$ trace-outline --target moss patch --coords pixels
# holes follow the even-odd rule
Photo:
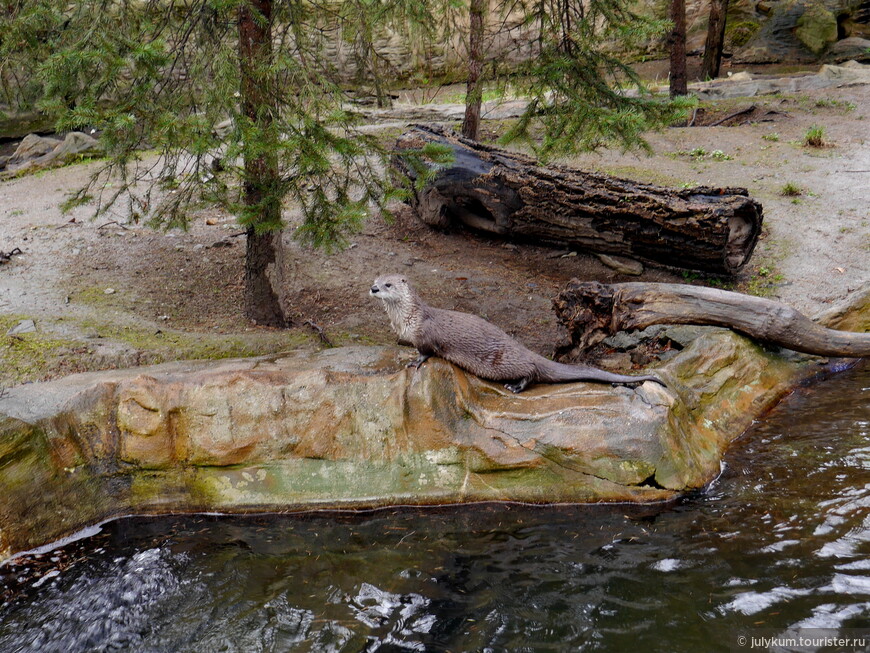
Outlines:
[[[733,22],[729,20],[726,23],[725,37],[732,47],[738,48],[743,46],[750,41],[753,36],[757,33],[760,27],[760,23],[747,20],[741,20]]]
[[[38,331],[10,336],[6,332],[28,316],[22,315],[0,315],[0,388],[28,382],[45,380],[71,373],[139,364],[152,364],[178,360],[240,358],[273,354],[317,343],[314,335],[303,330],[274,331],[239,334],[190,333],[169,329],[149,328],[144,326],[97,320],[59,320],[53,323],[37,322]],[[58,329],[89,332],[93,342],[120,345],[113,354],[78,340],[60,337],[52,333]]]
[[[0,319],[0,386],[7,386],[29,381],[42,379],[62,367],[62,359],[67,355],[87,349],[74,341],[53,337],[39,331],[8,336],[7,332],[27,316],[17,315],[2,315]]]
[[[74,291],[70,298],[76,303],[86,305],[95,310],[93,317],[71,320],[73,328],[89,334],[91,338],[103,339],[126,346],[139,353],[134,364],[148,364],[187,359],[216,359],[258,356],[286,351],[317,342],[315,335],[306,329],[280,330],[254,330],[243,333],[212,333],[200,331],[186,331],[171,327],[171,320],[165,323],[151,321],[143,322],[140,314],[143,300],[137,295],[136,289],[117,287],[116,292],[106,293],[107,285],[81,287]],[[170,309],[169,318],[174,317]]]
[[[779,268],[780,263],[787,257],[791,248],[790,244],[786,242],[775,241],[765,238],[764,242],[757,248],[752,263],[742,272],[744,277],[734,290],[761,297],[770,297],[774,295],[777,288],[785,282],[785,277]]]
[[[127,308],[135,300],[129,297],[124,293],[112,292],[114,293],[105,293],[109,286],[107,285],[102,287],[88,287],[77,290],[70,297],[71,301],[95,307],[114,307]]]
[[[300,347],[313,341],[311,336],[300,331],[278,331],[242,335],[190,333],[168,329],[157,329],[134,325],[82,320],[78,325],[100,337],[126,344],[144,353],[149,363],[188,359],[217,359],[255,356],[279,352]]]
[[[643,183],[648,183],[670,187],[680,187],[684,185],[686,179],[681,179],[662,172],[654,166],[647,167],[641,166],[623,165],[595,166],[598,172]]]

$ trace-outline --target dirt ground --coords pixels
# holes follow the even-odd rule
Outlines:
[[[65,215],[58,208],[66,194],[82,185],[95,164],[78,164],[0,183],[0,251],[22,250],[0,269],[0,386],[51,377],[75,371],[176,359],[252,355],[322,344],[308,321],[320,326],[333,344],[393,344],[384,311],[366,293],[376,275],[397,271],[410,276],[429,304],[483,315],[541,353],[549,354],[564,338],[555,321],[550,302],[569,279],[708,283],[780,299],[812,315],[870,280],[870,144],[865,142],[870,116],[870,85],[703,104],[694,125],[649,135],[653,156],[607,151],[564,160],[560,163],[668,186],[703,185],[746,187],[764,206],[765,231],[751,263],[734,279],[716,279],[648,265],[642,277],[626,277],[604,266],[590,253],[511,244],[471,232],[438,233],[417,222],[409,208],[398,207],[394,223],[374,215],[345,251],[329,254],[304,248],[287,231],[286,299],[299,326],[284,331],[251,325],[242,314],[244,240],[233,217],[212,209],[200,212],[188,231],[158,232],[127,222],[122,213],[91,219],[92,207],[82,206]],[[824,127],[825,147],[804,147],[804,135],[813,124]],[[720,126],[701,126],[753,105],[755,110]],[[37,332],[9,335],[7,331],[27,319],[34,320]],[[483,125],[487,133],[497,133],[499,124]],[[783,194],[787,185],[800,194]]]

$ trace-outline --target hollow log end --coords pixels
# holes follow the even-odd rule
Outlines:
[[[725,267],[727,272],[734,274],[738,272],[744,267],[751,257],[760,235],[763,218],[763,210],[761,204],[748,198],[741,209],[728,218],[728,234],[725,247]]]
[[[448,230],[451,224],[451,215],[448,209],[449,204],[448,199],[441,194],[438,189],[430,185],[416,195],[416,202],[411,205],[418,218],[427,225],[440,230]]]
[[[594,281],[582,281],[573,278],[565,288],[553,301],[554,308],[558,321],[569,331],[570,345],[557,351],[558,357],[562,358],[587,350],[613,333],[613,322],[612,318],[615,295],[613,286]]]

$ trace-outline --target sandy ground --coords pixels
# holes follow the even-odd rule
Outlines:
[[[58,208],[67,193],[83,185],[95,164],[79,164],[0,183],[0,252],[18,247],[23,251],[0,269],[0,386],[82,370],[181,358],[258,354],[320,343],[310,326],[279,330],[253,326],[242,316],[243,239],[231,216],[212,209],[199,213],[188,231],[157,232],[126,222],[122,213],[92,219],[93,207],[82,206],[65,215]],[[690,184],[746,187],[765,207],[765,231],[751,263],[734,279],[715,279],[649,266],[640,280],[715,284],[780,299],[811,315],[870,280],[870,144],[864,143],[870,118],[870,86],[859,86],[791,95],[739,99],[704,105],[703,123],[755,104],[754,120],[730,126],[674,128],[649,136],[654,156],[603,152],[566,160],[561,163],[669,186]],[[541,353],[550,354],[563,338],[551,310],[551,300],[571,277],[612,282],[636,280],[613,272],[590,254],[511,244],[473,233],[438,233],[416,222],[409,210],[400,208],[392,224],[373,216],[348,250],[330,255],[301,247],[287,230],[288,263],[286,296],[299,326],[309,320],[320,326],[334,344],[395,342],[382,311],[366,293],[374,276],[398,270],[413,279],[429,304],[482,314]],[[828,146],[808,149],[801,142],[810,125],[823,125]],[[37,333],[11,337],[6,331],[26,318],[35,320]],[[803,190],[798,198],[781,194],[786,183]]]

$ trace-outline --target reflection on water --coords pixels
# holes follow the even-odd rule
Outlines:
[[[724,473],[710,488],[675,505],[652,508],[480,506],[430,510],[390,510],[361,515],[321,514],[292,517],[127,519],[107,524],[97,536],[2,568],[7,601],[0,611],[0,651],[500,651],[504,650],[687,651],[729,650],[736,633],[752,629],[786,630],[791,627],[870,628],[870,368],[865,367],[794,394],[729,452]]]

